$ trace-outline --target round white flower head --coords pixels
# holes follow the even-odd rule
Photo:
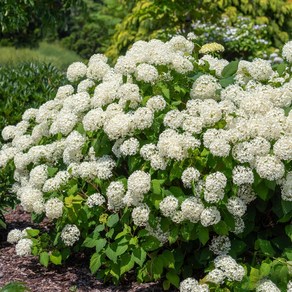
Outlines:
[[[108,200],[108,209],[111,210],[115,210],[115,211],[120,209],[124,206],[123,199],[123,198],[125,194],[125,189],[123,183],[118,181],[111,182],[106,191],[106,195]]]
[[[235,216],[242,217],[245,213],[247,209],[247,207],[244,201],[238,197],[233,197],[229,198],[226,206],[228,211],[233,215]]]
[[[106,115],[104,111],[100,108],[96,108],[87,112],[85,116],[83,118],[82,123],[85,131],[95,131],[99,129],[103,126],[106,119]]]
[[[198,291],[198,288],[199,284],[197,280],[193,278],[188,278],[184,280],[180,283],[180,292],[193,292]]]
[[[221,217],[220,213],[216,207],[212,206],[213,207],[209,207],[203,210],[200,216],[200,218],[201,224],[205,227],[217,224],[221,219]]]
[[[163,122],[165,126],[170,128],[175,129],[179,128],[182,124],[184,117],[183,113],[176,109],[174,110],[172,110],[166,113],[165,117]]]
[[[247,184],[243,184],[238,187],[237,196],[247,204],[248,204],[256,199],[256,195],[251,185]]]
[[[191,97],[191,98],[196,99],[196,98],[203,99],[217,99],[218,97],[217,91],[221,89],[222,88],[220,84],[218,82],[216,78],[210,75],[202,75],[194,82],[190,93]]]
[[[281,195],[282,199],[288,201],[292,201],[292,171],[288,172],[286,176],[281,185]]]
[[[281,291],[271,280],[267,279],[262,279],[264,280],[260,281],[256,289],[256,292],[268,292],[266,291],[273,292],[281,292]]]
[[[145,204],[143,205],[141,205],[134,208],[132,212],[132,217],[133,221],[136,226],[146,226],[148,222],[149,218],[150,211],[149,207]]]
[[[244,276],[245,275],[245,271],[243,267],[241,265],[237,264],[235,260],[231,257],[227,255],[220,255],[214,260],[215,268],[222,270],[225,276],[226,277],[231,281],[236,281],[240,282]]]
[[[105,198],[99,193],[95,193],[91,195],[87,198],[86,204],[89,208],[93,208],[95,206],[100,206],[105,203]]]
[[[155,112],[162,111],[166,106],[166,102],[164,98],[162,96],[158,95],[156,96],[154,96],[149,99],[146,104],[146,107],[154,111]]]
[[[30,171],[29,178],[29,184],[37,189],[42,189],[43,186],[48,177],[48,173],[47,171],[48,167],[46,164],[42,164],[37,166]]]
[[[150,64],[142,63],[144,64],[139,64],[136,68],[135,73],[136,79],[139,81],[143,81],[147,83],[153,83],[158,79],[159,75],[157,69],[152,65],[148,65]]]
[[[80,236],[80,232],[77,226],[73,224],[66,224],[61,233],[61,238],[65,245],[68,246],[73,246],[74,244],[74,243],[78,241]]]
[[[290,280],[287,285],[287,292],[292,292],[292,280]]]
[[[131,156],[137,154],[137,153],[139,149],[139,143],[138,139],[134,138],[130,138],[130,139],[124,141],[120,146],[120,153],[124,156]]]
[[[208,273],[206,277],[206,281],[209,282],[217,284],[222,284],[224,282],[225,276],[224,272],[221,270],[216,268],[214,269]]]
[[[63,213],[63,209],[64,205],[62,201],[60,199],[56,198],[50,198],[45,204],[45,208],[46,216],[50,219],[57,219],[61,217]]]
[[[160,202],[159,207],[161,212],[165,217],[169,217],[173,216],[176,211],[178,207],[178,199],[176,198],[172,195],[166,197]]]
[[[231,244],[230,239],[226,236],[214,236],[212,240],[210,246],[209,244],[209,248],[214,254],[218,255],[227,254],[231,248]]]
[[[183,184],[185,188],[191,188],[193,182],[197,182],[198,181],[200,176],[200,172],[196,169],[192,167],[187,167],[183,172],[181,177]]]
[[[143,195],[149,192],[151,187],[151,178],[150,174],[143,171],[138,170],[134,172],[128,177],[128,190],[135,194],[139,195]]]
[[[31,255],[31,248],[33,244],[32,240],[24,238],[19,240],[15,247],[16,253],[19,256],[27,256]]]
[[[283,58],[287,60],[288,62],[292,63],[292,41],[287,42],[283,47],[282,52],[282,54]]]
[[[236,166],[232,171],[232,175],[233,183],[237,185],[248,184],[252,184],[254,181],[254,176],[252,171],[250,168],[242,166]]]
[[[284,136],[277,140],[273,147],[273,151],[276,156],[282,160],[291,160],[292,158],[292,136]]]
[[[148,161],[151,160],[151,159],[153,155],[158,154],[158,149],[156,145],[152,143],[148,144],[146,144],[141,147],[140,151],[140,155],[141,155],[143,159]]]
[[[184,200],[181,205],[181,209],[184,219],[186,219],[192,222],[192,223],[196,223],[200,220],[200,216],[204,209],[204,205],[202,203],[199,198],[195,197],[191,197]]]
[[[258,156],[256,159],[256,163],[255,168],[260,177],[271,181],[275,180],[280,179],[284,176],[285,170],[284,164],[282,163],[280,159],[275,156],[271,155],[268,155],[264,156]]]
[[[7,242],[11,243],[12,244],[17,243],[19,240],[23,238],[23,234],[22,234],[21,230],[17,229],[14,229],[10,231],[7,236]]]
[[[68,67],[67,72],[67,78],[70,82],[74,82],[79,80],[85,76],[87,71],[87,67],[84,63],[80,62],[74,62]]]
[[[74,87],[71,85],[67,85],[59,87],[56,95],[55,99],[60,99],[62,100],[68,97],[74,93]]]
[[[226,157],[229,155],[231,147],[227,141],[223,139],[215,139],[210,143],[209,148],[210,152],[215,156],[222,157]]]

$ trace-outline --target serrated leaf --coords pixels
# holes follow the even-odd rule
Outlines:
[[[161,246],[161,242],[156,238],[152,236],[148,236],[144,237],[145,241],[141,243],[142,248],[146,251],[153,251],[157,249]]]
[[[97,240],[96,245],[96,253],[99,253],[105,246],[107,242],[106,239],[101,238]]]
[[[92,248],[96,246],[98,240],[88,237],[84,240],[84,241],[82,245],[83,246],[88,248]]]
[[[121,275],[129,271],[134,267],[134,263],[135,263],[131,256],[132,255],[126,254],[125,254],[121,256],[120,263],[120,273]]]
[[[267,263],[262,263],[260,267],[260,273],[262,277],[265,277],[269,275],[271,269],[271,265]]]
[[[94,253],[91,258],[90,261],[90,270],[92,274],[95,274],[101,266],[101,255],[97,253]]]
[[[62,261],[62,256],[60,252],[58,251],[53,251],[50,255],[50,260],[53,264],[57,265],[61,265]]]
[[[42,252],[40,255],[40,259],[39,257],[40,262],[43,266],[48,267],[49,261],[49,257],[50,259],[48,252]]]
[[[275,255],[275,251],[272,246],[270,242],[271,241],[261,239],[257,239],[255,244],[258,249],[260,249],[262,253],[266,255],[267,256],[273,257]]]
[[[112,227],[116,225],[118,223],[119,219],[119,215],[117,214],[113,214],[109,216],[107,220],[107,226],[111,228]]]
[[[204,245],[208,242],[209,238],[209,232],[208,228],[202,226],[198,226],[197,230],[198,234],[198,237],[201,243]]]
[[[105,251],[106,256],[115,263],[117,263],[117,255],[115,251],[109,246],[108,246]]]
[[[26,233],[30,236],[32,237],[36,237],[40,232],[39,230],[35,229],[26,229]]]
[[[141,247],[134,249],[132,255],[133,260],[134,260],[141,268],[146,259],[146,255],[147,255],[145,251],[142,247]]]
[[[166,275],[166,277],[172,285],[173,285],[177,288],[179,288],[180,279],[176,272],[174,271],[169,271]]]
[[[153,179],[151,182],[151,189],[153,193],[153,194],[160,195],[161,193],[161,185],[166,181],[164,180]]]

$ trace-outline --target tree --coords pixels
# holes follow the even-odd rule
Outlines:
[[[37,45],[38,41],[46,35],[50,34],[54,35],[58,29],[65,27],[70,15],[70,11],[72,7],[84,7],[84,0],[57,0],[53,1],[47,0],[38,1],[34,0],[19,0],[16,5],[14,0],[5,0],[1,1],[0,16],[0,22],[1,28],[0,37],[2,45],[27,46],[25,45],[33,46]]]

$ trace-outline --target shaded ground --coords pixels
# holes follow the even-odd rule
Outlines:
[[[134,282],[130,282],[125,285],[117,287],[112,285],[110,286],[103,284],[90,274],[88,267],[88,262],[80,256],[72,259],[64,266],[50,266],[46,268],[40,265],[37,258],[32,256],[28,257],[20,257],[16,256],[14,246],[6,242],[6,231],[4,234],[1,229],[0,244],[0,288],[12,281],[18,281],[25,282],[32,292],[62,292],[68,291],[77,292],[98,291],[107,292],[112,291],[119,292],[123,292],[127,291],[132,292],[152,291],[154,292],[163,291],[160,284],[155,283],[139,284]],[[29,226],[34,227],[30,220],[30,215],[25,213],[20,207],[15,208],[17,209],[6,214],[7,231],[16,228],[23,229]],[[43,222],[42,228],[47,228],[47,222]]]

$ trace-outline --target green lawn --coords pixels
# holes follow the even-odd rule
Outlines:
[[[52,64],[60,69],[65,69],[72,63],[76,61],[82,61],[82,58],[80,57],[74,52],[61,47],[58,43],[54,43],[50,44],[42,41],[37,49],[30,49],[26,48],[16,49],[13,47],[0,47],[0,65],[11,64],[17,64],[22,62],[31,61],[41,61]]]

